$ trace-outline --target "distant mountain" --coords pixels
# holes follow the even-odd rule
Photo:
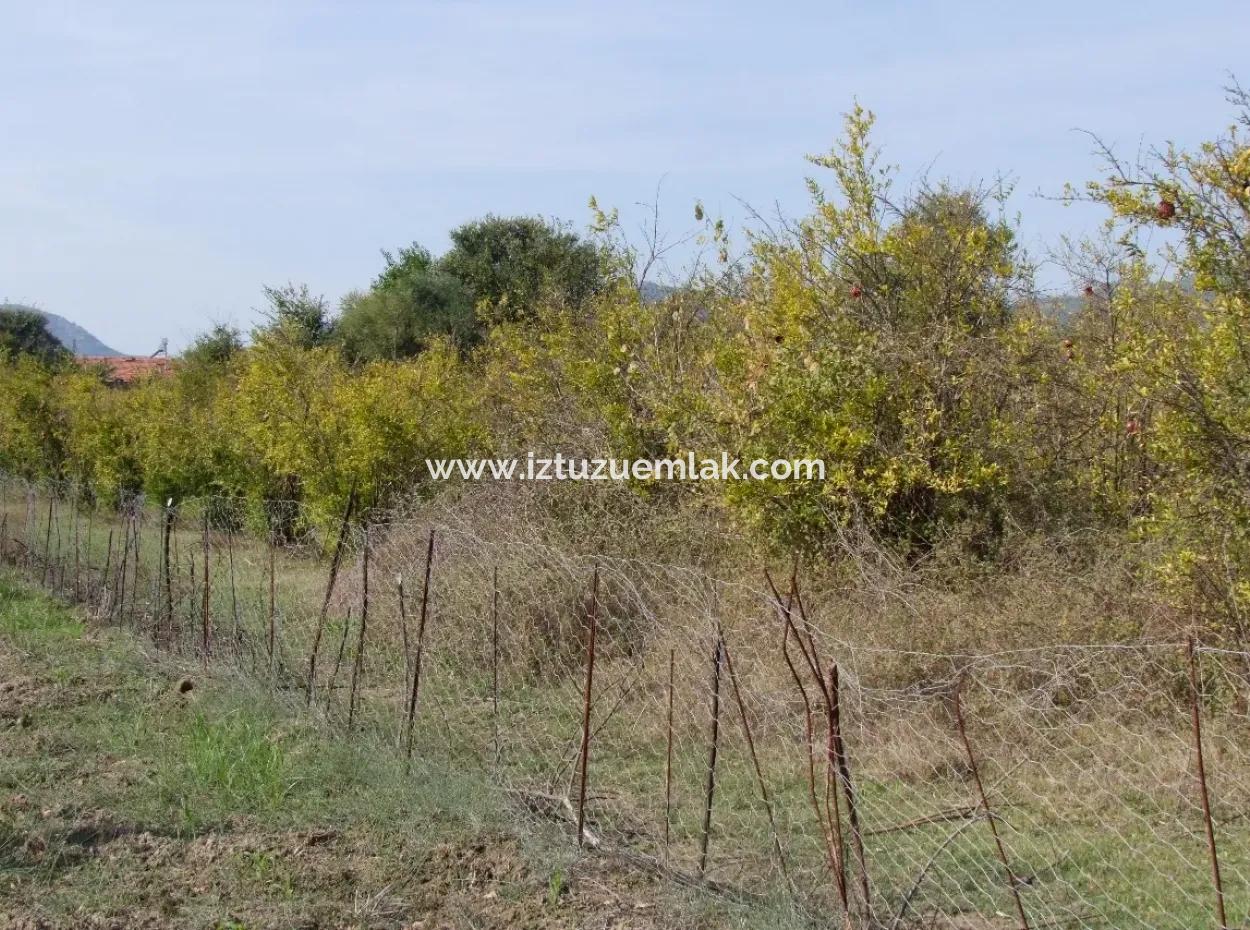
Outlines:
[[[643,302],[652,303],[660,301],[664,299],[677,291],[676,287],[661,284],[648,280],[644,281],[640,289],[640,295]]]
[[[82,327],[58,315],[46,312],[34,307],[8,303],[0,305],[0,311],[9,310],[23,310],[36,313],[44,317],[47,322],[47,329],[60,343],[79,356],[120,356],[125,355],[106,345]]]

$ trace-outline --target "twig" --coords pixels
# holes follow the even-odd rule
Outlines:
[[[312,704],[316,680],[316,668],[320,643],[324,632],[326,620],[340,565],[349,523],[357,501],[356,485],[353,483],[343,514],[328,576],[327,584],[309,657],[306,704]]]
[[[726,642],[722,647],[725,661],[749,753],[769,823],[779,867],[783,878],[789,882],[789,872],[767,786],[757,754],[753,735],[730,651]]]
[[[959,733],[963,743],[980,800],[981,807],[989,823],[999,858],[1003,866],[1008,885],[1011,891],[1021,930],[1030,930],[1028,921],[1019,890],[1019,882],[1011,866],[997,827],[996,819],[990,806],[980,774],[978,765],[968,737],[962,707],[961,693],[965,681],[961,678],[954,691],[954,707]]]

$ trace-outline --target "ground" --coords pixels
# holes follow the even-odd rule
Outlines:
[[[0,576],[0,930],[47,928],[465,928],[722,926],[739,921],[721,907],[601,855],[577,852],[566,824],[530,822],[476,774],[406,768],[399,754],[322,730],[293,696],[275,695],[240,676],[161,656],[127,633],[92,628],[71,610]]]

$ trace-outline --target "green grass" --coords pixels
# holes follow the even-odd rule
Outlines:
[[[29,709],[29,724],[0,730],[0,798],[26,798],[16,814],[0,802],[0,893],[21,885],[49,916],[113,912],[148,902],[144,888],[119,880],[108,861],[84,856],[74,837],[79,823],[103,815],[112,824],[181,842],[213,833],[281,836],[284,831],[336,831],[371,850],[371,868],[411,872],[412,860],[437,844],[470,840],[485,830],[504,830],[502,799],[477,774],[421,765],[409,772],[393,750],[366,736],[351,742],[308,716],[301,705],[235,675],[208,676],[151,652],[126,633],[88,629],[74,612],[0,573],[0,637],[24,680],[38,680],[47,698]],[[240,894],[258,896],[294,914],[320,892],[302,883],[288,856],[258,848],[236,857]],[[36,863],[27,852],[32,835],[48,848]],[[194,685],[186,695],[178,687],[185,675]]]
[[[318,921],[334,926],[402,926],[368,920],[369,888],[379,900],[394,894],[436,908],[443,892],[424,899],[420,879],[427,857],[437,848],[481,848],[483,838],[511,837],[532,878],[501,876],[497,894],[509,907],[558,915],[576,907],[580,857],[565,829],[527,820],[523,829],[484,771],[426,751],[410,766],[396,749],[393,728],[376,722],[369,712],[360,732],[347,739],[339,726],[307,711],[302,694],[275,689],[230,667],[209,671],[153,649],[132,633],[85,624],[79,614],[0,571],[0,683],[19,675],[26,699],[39,690],[27,724],[0,731],[0,892],[51,927],[79,926],[84,915],[110,917],[124,926],[137,913],[178,926],[255,928],[303,925]],[[654,892],[638,892],[647,904],[695,916],[703,926],[797,927],[792,911],[737,907],[698,893],[669,889],[661,900]],[[317,869],[291,852],[292,837],[334,836]],[[110,831],[124,838],[106,845],[107,854],[92,854],[96,834]],[[452,887],[470,889],[477,879],[471,865],[464,874],[451,873]]]
[[[76,753],[143,761],[141,778],[108,789],[90,788],[80,803],[109,805],[130,819],[189,836],[231,827],[241,816],[269,830],[318,824],[351,825],[385,842],[396,834],[426,842],[497,828],[509,818],[491,781],[567,791],[580,728],[580,677],[506,667],[500,708],[504,750],[498,770],[492,770],[488,675],[454,647],[427,655],[417,732],[418,762],[411,773],[396,752],[401,664],[394,618],[376,601],[366,673],[370,691],[358,714],[358,733],[342,738],[354,640],[350,635],[328,715],[306,713],[300,680],[324,583],[325,565],[289,552],[278,555],[278,637],[289,673],[270,683],[258,647],[264,633],[267,552],[255,540],[235,539],[235,544],[236,590],[223,583],[219,546],[211,601],[222,637],[238,602],[243,620],[245,646],[205,677],[191,666],[196,688],[180,697],[173,686],[187,669],[143,646],[139,637],[91,628],[52,601],[0,579],[0,632],[44,664],[45,674],[73,691],[88,677],[99,699],[42,712],[43,757],[0,760],[0,786],[58,783]],[[1066,745],[1070,758],[1050,760],[1044,748],[1030,747],[1033,762],[1002,785],[1004,830],[1016,870],[1036,877],[1023,896],[1034,921],[1105,929],[1146,926],[1171,930],[1211,924],[1211,895],[1201,823],[1191,808],[1192,796],[1147,780],[1112,782],[1151,754],[1156,734],[1119,731],[1113,723],[1085,728],[1091,745]],[[937,824],[873,836],[866,843],[878,913],[893,913],[931,856],[934,865],[912,898],[913,914],[938,914],[955,923],[1013,911],[991,838],[983,821],[943,846],[955,823]],[[593,744],[591,790],[595,829],[651,854],[661,854],[664,755],[658,694],[626,707]],[[771,836],[732,703],[726,695],[711,851],[712,876],[766,895],[772,918],[752,910],[743,922],[760,926],[792,920],[772,856]],[[802,898],[827,912],[833,896],[796,743],[781,735],[757,734],[771,797]],[[873,769],[852,741],[865,824],[877,828],[974,801],[970,782],[957,772],[900,775]],[[706,707],[679,705],[672,862],[688,871],[696,860],[701,829]],[[1219,830],[1232,925],[1250,916],[1250,820],[1227,809]],[[332,612],[319,656],[323,686],[333,666],[346,619]],[[547,880],[562,888],[570,866],[539,840],[532,852]],[[287,882],[262,857],[240,866],[266,887],[286,888]],[[602,695],[632,672],[604,659],[597,674]],[[141,584],[146,597],[155,577],[156,541],[148,533]],[[175,538],[184,559],[199,544],[198,534],[182,529]],[[96,523],[92,562],[104,561],[104,526]],[[1246,776],[1217,765],[1217,778]],[[189,594],[178,602],[180,612],[195,606]],[[431,630],[447,636],[438,615]]]

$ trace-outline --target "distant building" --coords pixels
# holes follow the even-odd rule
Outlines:
[[[111,386],[128,387],[149,376],[158,377],[168,376],[173,370],[173,362],[166,356],[146,357],[92,355],[79,357],[79,362],[85,366],[100,368],[103,372],[105,379]]]

